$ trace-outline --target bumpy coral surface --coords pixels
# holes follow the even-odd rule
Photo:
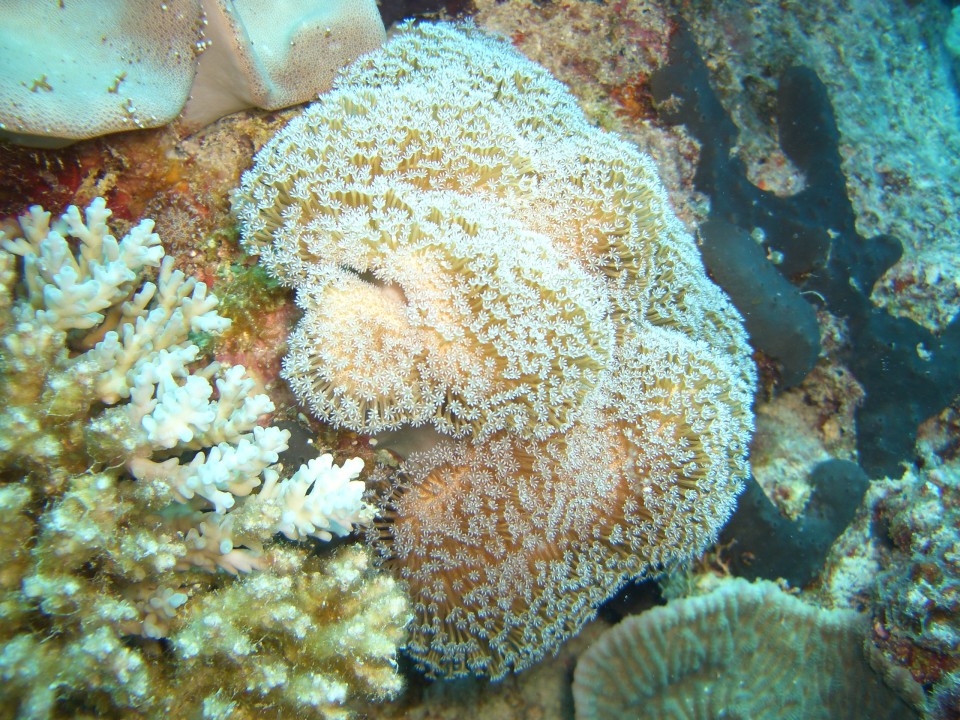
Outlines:
[[[0,487],[5,526],[0,561],[0,703],[26,718],[137,709],[141,714],[187,716],[222,702],[238,711],[307,712],[326,717],[344,717],[346,701],[361,695],[386,696],[400,688],[392,659],[408,616],[406,601],[392,580],[372,573],[365,551],[349,548],[327,563],[309,556],[309,547],[272,542],[278,533],[293,541],[342,535],[371,519],[372,508],[363,502],[359,459],[336,466],[328,454],[281,478],[278,457],[286,448],[289,432],[257,421],[274,408],[268,396],[255,394],[242,366],[203,365],[191,336],[223,330],[230,322],[216,314],[217,301],[202,285],[174,270],[149,222],[144,220],[119,241],[110,234],[106,204],[99,198],[82,214],[72,205],[57,223],[37,205],[19,220],[23,235],[0,241]],[[265,667],[304,690],[297,697],[261,677]],[[141,282],[145,267],[159,267],[156,282]]]
[[[617,720],[624,717],[711,720],[718,718],[775,718],[901,720],[919,717],[870,667],[862,645],[869,626],[867,617],[850,610],[822,610],[787,594],[770,582],[751,583],[735,578],[708,595],[679,600],[627,619],[604,634],[579,660],[573,682],[577,720]]]
[[[497,677],[537,660],[578,629],[622,582],[687,558],[705,548],[729,513],[745,473],[754,371],[739,316],[703,270],[696,248],[670,209],[652,162],[632,145],[591,127],[564,86],[501,40],[469,26],[423,24],[410,28],[346,71],[333,90],[265,145],[234,199],[245,246],[281,281],[294,287],[304,312],[283,371],[296,392],[318,416],[336,425],[367,433],[431,424],[449,439],[410,457],[403,470],[408,480],[391,501],[381,531],[388,562],[413,590],[418,618],[408,650],[433,675],[476,673]]]

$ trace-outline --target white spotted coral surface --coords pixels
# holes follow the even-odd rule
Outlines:
[[[41,138],[85,138],[108,133],[161,125],[174,119],[187,99],[193,81],[195,57],[201,49],[202,14],[199,0],[102,0],[94,5],[81,2],[6,2],[0,9],[0,57],[4,58],[0,75],[0,134]]]
[[[178,121],[192,132],[224,115],[252,106],[275,110],[311,100],[329,88],[337,71],[363,53],[375,49],[383,43],[385,32],[375,0],[338,0],[320,3],[307,0],[276,2],[272,0],[204,0],[204,29],[207,45],[199,59],[190,97]]]

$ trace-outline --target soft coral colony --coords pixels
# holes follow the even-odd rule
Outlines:
[[[216,313],[217,300],[199,283],[176,271],[146,220],[118,241],[110,233],[104,200],[97,199],[82,213],[72,205],[58,222],[36,205],[20,219],[20,232],[0,237],[0,394],[0,499],[5,525],[0,544],[0,670],[3,706],[26,718],[127,708],[146,715],[217,716],[314,711],[321,717],[345,717],[345,703],[359,696],[387,697],[401,687],[393,658],[409,616],[407,601],[392,580],[371,570],[366,551],[347,546],[321,560],[303,540],[327,540],[371,521],[372,508],[363,501],[362,462],[354,458],[337,467],[326,454],[284,478],[277,457],[286,449],[289,432],[257,421],[274,407],[267,395],[255,394],[243,367],[202,364],[191,334],[221,332],[230,322]],[[156,282],[141,282],[146,268],[157,268]]]
[[[566,88],[504,41],[469,25],[413,25],[345,71],[332,90],[265,145],[234,198],[244,243],[279,280],[295,288],[304,316],[291,341],[284,374],[306,405],[327,422],[368,434],[433,425],[437,439],[431,448],[410,455],[401,469],[405,479],[387,504],[377,544],[389,567],[411,587],[416,616],[407,650],[432,675],[484,674],[496,678],[531,665],[577,631],[627,579],[660,571],[703,551],[730,513],[746,473],[755,373],[740,316],[704,271],[696,245],[673,213],[652,161],[632,145],[591,126]]]

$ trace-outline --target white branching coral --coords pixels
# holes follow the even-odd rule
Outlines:
[[[194,373],[188,365],[196,360],[200,349],[188,339],[191,332],[222,332],[231,321],[216,314],[217,298],[207,294],[205,285],[183,275],[164,254],[151,220],[144,220],[118,242],[109,232],[106,202],[99,197],[86,209],[86,223],[74,205],[51,227],[50,214],[36,205],[20,219],[23,237],[1,240],[4,251],[22,257],[25,294],[12,306],[12,332],[4,339],[11,361],[34,356],[31,339],[53,331],[91,330],[73,345],[81,348],[102,336],[89,350],[70,357],[61,376],[56,366],[47,369],[51,387],[59,396],[69,382],[88,386],[89,401],[113,405],[122,399],[130,401],[116,406],[132,431],[125,466],[137,480],[166,484],[176,501],[183,503],[199,496],[222,515],[261,484],[261,477],[287,447],[289,431],[256,425],[260,417],[275,408],[266,395],[252,395],[253,382],[244,376],[243,366],[232,367],[211,383],[219,368],[214,364]],[[370,515],[359,493],[340,482],[324,480],[324,471],[340,480],[344,473],[333,473],[329,456],[324,456],[325,464],[315,462],[292,479],[277,483],[273,469],[274,497],[291,502],[290,512],[300,517],[299,528],[313,527],[297,539],[311,535],[329,540],[331,530],[341,535]],[[303,503],[304,484],[322,487],[316,497],[349,489],[348,498],[329,498],[324,503],[341,507],[334,521],[323,502]],[[132,292],[143,268],[160,266],[157,281]],[[9,434],[10,452],[27,453],[24,435]],[[48,423],[35,423],[37,442],[48,442]],[[351,460],[347,472],[353,479],[361,469]],[[184,452],[204,449],[188,460],[184,461]],[[67,239],[80,241],[76,255]],[[107,410],[100,419],[121,419]]]
[[[281,510],[280,521],[276,529],[292,540],[303,540],[311,536],[326,540],[332,539],[333,535],[346,535],[354,524],[369,524],[373,518],[373,508],[362,504],[364,485],[355,479],[364,465],[358,457],[347,461],[340,467],[333,466],[333,458],[329,453],[318,458],[311,460],[286,481],[277,483],[278,474],[271,470],[258,497],[275,499]]]
[[[379,544],[392,570],[411,587],[418,615],[407,650],[432,675],[486,674],[495,678],[530,665],[579,629],[600,602],[630,578],[661,571],[702,551],[729,515],[746,474],[755,372],[741,319],[721,290],[706,276],[695,242],[673,213],[653,162],[632,144],[591,126],[566,88],[504,40],[467,25],[422,23],[399,31],[381,50],[355,62],[323,97],[266,143],[233,199],[245,246],[282,282],[294,287],[305,314],[291,340],[283,372],[296,393],[321,419],[367,434],[430,424],[448,438],[431,450],[410,456],[400,472],[406,481],[386,505]]]
[[[21,578],[20,587],[4,587],[6,606],[18,608],[2,635],[26,657],[24,668],[3,670],[8,686],[0,700],[28,707],[50,668],[32,637],[36,628],[50,627],[69,655],[85,637],[99,637],[115,649],[132,633],[148,638],[175,637],[205,594],[226,586],[229,576],[260,571],[262,586],[288,583],[307,557],[307,549],[283,549],[272,542],[279,533],[292,540],[329,539],[371,522],[374,509],[363,500],[362,461],[355,458],[337,466],[329,454],[309,462],[290,477],[281,477],[280,454],[287,449],[290,431],[257,423],[275,407],[238,365],[224,370],[216,363],[203,364],[192,334],[223,332],[231,321],[216,314],[217,300],[202,284],[174,269],[147,219],[117,241],[106,224],[111,211],[97,198],[83,215],[73,206],[56,222],[38,206],[20,218],[21,235],[8,238],[0,233],[0,383],[0,466],[5,500],[22,519],[33,517],[36,527],[20,535],[29,550],[8,560],[4,571]],[[101,680],[113,702],[146,702],[130,685],[131,666]],[[378,589],[393,610],[381,619],[390,638],[399,635],[405,623],[403,596],[392,586]],[[175,666],[146,671],[154,684],[174,684]],[[380,687],[342,679],[350,693],[384,694]],[[310,653],[324,654],[326,628],[316,628]],[[369,660],[392,676],[392,658],[384,652]],[[360,588],[374,580],[363,563],[356,576]],[[253,702],[284,704],[264,690]],[[144,269],[157,268],[156,282],[140,282]],[[45,695],[51,707],[67,696]],[[35,681],[23,674],[36,664]],[[150,702],[166,703],[160,692]]]
[[[35,205],[19,220],[23,237],[3,240],[4,249],[24,258],[23,280],[26,290],[26,302],[17,305],[16,319],[21,322],[33,321],[59,330],[89,328],[104,321],[103,311],[125,299],[144,267],[159,265],[164,253],[150,220],[145,220],[135,227],[119,242],[110,234],[106,222],[111,213],[102,198],[98,198],[86,210],[84,222],[77,207],[73,205],[51,228],[50,213]],[[80,241],[80,253],[75,256],[67,241],[68,236]]]

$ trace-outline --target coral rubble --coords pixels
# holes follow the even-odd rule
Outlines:
[[[739,316],[704,271],[695,245],[671,210],[652,161],[631,145],[590,125],[565,87],[502,40],[468,25],[423,24],[405,28],[380,51],[354,63],[327,94],[265,145],[233,198],[244,244],[282,283],[294,287],[304,314],[283,371],[297,394],[324,420],[367,434],[431,424],[442,438],[430,449],[411,455],[400,470],[406,478],[387,505],[378,545],[414,595],[418,617],[407,649],[429,673],[442,676],[476,673],[497,677],[532,664],[577,631],[626,579],[657,571],[703,551],[729,513],[745,475],[755,373]]]
[[[407,602],[392,580],[371,570],[367,551],[346,547],[328,559],[312,557],[308,544],[274,542],[278,533],[292,541],[327,540],[371,519],[372,508],[363,501],[359,459],[336,466],[327,454],[283,478],[277,458],[287,448],[288,431],[257,423],[274,408],[267,395],[255,395],[242,366],[203,365],[193,337],[222,331],[230,322],[216,313],[217,299],[174,268],[147,219],[118,241],[110,232],[104,200],[97,199],[82,213],[72,205],[58,222],[36,205],[19,220],[21,233],[0,239],[0,395],[0,500],[5,520],[0,563],[0,701],[24,718],[135,710],[143,716],[189,716],[219,705],[244,713],[312,712],[323,717],[346,717],[348,702],[363,695],[388,696],[401,687],[393,659],[409,617]],[[148,267],[159,268],[155,282],[141,282]]]
[[[883,549],[882,568],[876,583],[877,641],[893,662],[907,666],[918,680],[925,683],[937,682],[949,673],[960,670],[960,521],[960,463],[942,463],[930,457],[923,471],[910,469],[901,482],[885,481],[880,487],[885,491],[874,508],[876,526],[892,545]]]

